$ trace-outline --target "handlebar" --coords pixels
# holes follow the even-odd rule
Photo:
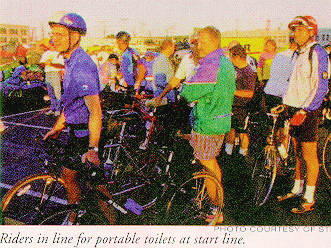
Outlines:
[[[277,115],[281,113],[285,110],[286,106],[285,104],[280,104],[282,105],[279,105],[271,109],[271,113],[274,114],[276,114]]]

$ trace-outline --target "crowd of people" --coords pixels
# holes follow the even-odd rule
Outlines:
[[[106,89],[115,92],[132,90],[136,95],[143,94],[153,95],[152,103],[156,106],[166,105],[170,106],[180,99],[185,99],[192,110],[189,118],[192,131],[188,136],[196,159],[222,183],[222,170],[217,158],[223,145],[227,154],[232,155],[237,132],[240,146],[239,153],[244,157],[249,154],[249,137],[244,128],[246,115],[255,108],[263,108],[267,111],[280,104],[286,104],[291,125],[291,133],[295,147],[296,165],[294,185],[292,191],[283,196],[279,196],[277,200],[282,201],[296,197],[302,197],[301,203],[290,211],[298,214],[313,210],[315,205],[314,195],[318,178],[319,166],[317,155],[317,131],[322,102],[327,95],[330,75],[330,63],[327,52],[316,41],[318,27],[315,19],[309,16],[297,16],[288,26],[291,33],[288,49],[279,52],[275,41],[271,39],[266,40],[264,51],[257,60],[248,55],[245,48],[237,41],[231,42],[227,48],[221,49],[221,34],[215,27],[209,26],[202,29],[190,36],[189,41],[190,47],[186,51],[178,66],[174,67],[170,59],[175,51],[175,42],[167,37],[161,42],[158,53],[149,51],[142,56],[134,49],[130,47],[130,33],[123,31],[119,32],[116,37],[119,54],[107,53],[104,48],[97,54],[91,56],[80,47],[80,38],[87,32],[85,20],[79,15],[74,13],[63,13],[50,21],[51,33],[50,50],[44,53],[40,62],[45,71],[45,79],[51,102],[49,114],[58,116],[57,122],[44,138],[57,137],[65,127],[70,127],[70,137],[66,149],[68,154],[76,153],[81,155],[83,164],[87,160],[97,165],[101,164],[98,152],[102,126],[102,107],[99,94]],[[77,178],[80,161],[68,162],[63,170],[63,177],[68,186],[68,201],[72,204],[80,201],[81,193]],[[219,207],[213,182],[206,181],[207,189],[214,210]],[[217,212],[212,209],[206,220],[221,223],[224,219],[222,212]],[[281,142],[278,148],[281,156],[286,157],[286,144]],[[146,144],[142,144],[141,148],[146,148]],[[100,203],[101,208],[107,208]]]

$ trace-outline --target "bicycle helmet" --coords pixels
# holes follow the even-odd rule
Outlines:
[[[132,39],[131,38],[130,34],[124,31],[121,31],[116,34],[116,38],[117,40],[121,40],[125,42],[126,43],[130,43],[128,42]]]
[[[293,31],[294,31],[295,27],[300,26],[304,26],[308,28],[309,30],[313,30],[314,36],[317,35],[318,30],[318,26],[316,21],[313,17],[309,16],[297,16],[288,24],[288,28]]]
[[[57,13],[50,19],[49,24],[51,26],[56,24],[64,26],[69,29],[71,30],[78,31],[81,35],[85,35],[87,30],[86,24],[83,18],[79,15],[75,13],[66,13],[61,12]]]

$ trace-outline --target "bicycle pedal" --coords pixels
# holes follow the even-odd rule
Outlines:
[[[124,206],[126,209],[132,212],[137,215],[140,215],[142,212],[144,208],[140,205],[130,198],[128,198],[127,201]]]

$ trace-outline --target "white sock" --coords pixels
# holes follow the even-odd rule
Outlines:
[[[242,156],[246,156],[248,153],[248,149],[240,148],[239,150],[239,154],[244,155]]]
[[[294,194],[301,194],[303,190],[304,180],[298,180],[296,179],[294,183],[294,185],[291,192]]]
[[[278,150],[282,158],[285,159],[288,157],[287,151],[284,145],[285,144],[280,144],[282,145],[278,146]]]
[[[314,201],[314,195],[316,186],[310,186],[306,185],[306,188],[305,193],[303,198],[305,198],[306,199],[308,203],[313,203]]]
[[[228,155],[232,155],[233,147],[235,145],[227,143],[225,145],[225,151]]]

